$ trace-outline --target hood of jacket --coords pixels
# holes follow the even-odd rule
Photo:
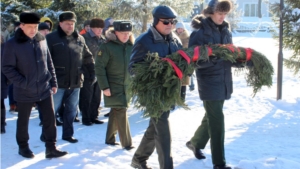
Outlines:
[[[109,28],[105,33],[105,38],[106,36],[107,41],[113,41],[117,42],[121,43],[120,42],[117,38],[117,37],[113,28]],[[134,44],[134,40],[133,33],[132,36],[131,34],[127,43],[129,42],[130,43],[133,45]]]
[[[15,33],[15,38],[18,44],[19,43],[23,43],[31,39],[26,35],[25,34],[22,29],[17,29],[17,31]],[[41,35],[38,31],[34,38],[36,41],[40,41],[45,40],[45,38],[42,34]]]
[[[194,16],[194,18],[192,20],[191,25],[192,29],[196,30],[200,29],[203,25],[203,22],[205,22],[205,20],[207,17],[205,15],[202,14]],[[227,26],[230,31],[229,23],[225,21],[223,21],[222,25],[225,26]]]
[[[41,22],[49,21],[50,23],[50,31],[52,31],[54,25],[53,24],[52,20],[48,17],[43,17],[40,19],[40,23]]]

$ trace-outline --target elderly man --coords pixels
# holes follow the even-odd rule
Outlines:
[[[20,29],[17,30],[14,37],[9,40],[5,45],[2,65],[3,67],[2,71],[6,76],[14,85],[14,97],[18,104],[19,110],[17,122],[17,128],[16,137],[19,148],[19,154],[27,158],[34,158],[34,153],[30,150],[28,142],[29,139],[28,128],[29,119],[33,104],[36,103],[39,107],[40,113],[43,114],[43,132],[46,149],[46,158],[62,157],[68,153],[56,149],[55,142],[56,144],[56,135],[57,133],[56,128],[52,94],[57,93],[57,85],[56,76],[50,54],[47,45],[45,37],[38,32],[38,25],[40,18],[36,13],[24,12],[20,14],[20,23],[21,21]]]
[[[147,53],[150,52],[152,53],[157,52],[160,57],[164,57],[178,50],[182,47],[180,40],[172,31],[172,25],[177,14],[171,7],[167,6],[158,6],[152,11],[153,19],[153,24],[146,33],[143,34],[138,37],[133,47],[130,63],[129,69],[136,63],[141,61],[145,58]],[[157,119],[153,118],[150,118],[149,126],[148,127],[137,150],[136,151],[132,160],[131,166],[135,168],[142,169],[149,169],[146,161],[153,152],[155,148],[157,149],[159,164],[161,169],[173,169],[173,162],[171,154],[171,137],[169,123],[168,119],[170,111],[167,111],[162,113],[161,117]],[[131,70],[129,71],[134,74]]]

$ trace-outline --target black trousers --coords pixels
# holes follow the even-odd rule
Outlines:
[[[157,150],[160,169],[173,169],[173,161],[171,153],[171,136],[168,117],[170,112],[168,111],[169,112],[164,112],[161,117],[156,120],[155,118],[150,118],[149,125],[147,129],[137,150],[136,151],[132,160],[133,162],[141,164],[146,164],[146,160],[148,160],[150,155],[153,153],[155,148]]]
[[[5,132],[5,127],[6,115],[6,111],[5,106],[4,99],[1,99],[1,123],[0,121],[1,125],[1,131]]]
[[[17,124],[16,139],[19,146],[19,148],[25,148],[29,146],[28,143],[29,138],[28,129],[29,119],[33,105],[35,103],[38,105],[40,113],[43,115],[42,122],[43,124],[42,129],[42,133],[44,136],[46,141],[45,143],[45,147],[51,149],[55,148],[56,138],[57,133],[55,119],[54,111],[54,107],[52,95],[47,98],[41,101],[36,102],[19,102],[17,103],[19,108],[18,115]]]
[[[91,122],[98,118],[99,113],[98,110],[100,105],[101,99],[101,91],[97,82],[91,86],[89,80],[85,80],[83,84],[83,87],[80,89],[79,108],[82,113],[82,122]]]

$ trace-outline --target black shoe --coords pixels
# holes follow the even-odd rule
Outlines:
[[[107,113],[103,116],[105,117],[109,117],[109,113]]]
[[[79,141],[73,137],[68,137],[70,138],[63,138],[61,139],[69,142],[72,143],[77,143]]]
[[[94,124],[91,122],[82,122],[82,124],[86,126],[90,126]]]
[[[6,132],[5,125],[3,124],[1,124],[1,134],[7,133]]]
[[[96,119],[92,121],[92,123],[97,124],[103,124],[104,122],[97,119]]]
[[[19,152],[18,153],[22,156],[26,158],[33,158],[34,156],[33,152],[27,147],[25,148],[19,148]]]
[[[43,134],[41,134],[40,139],[42,142],[46,142],[46,140]]]
[[[214,165],[214,168],[212,169],[231,169],[231,167],[230,166],[222,165]]]
[[[151,168],[146,164],[141,164],[134,162],[132,162],[131,165],[131,167],[138,169],[153,169]]]
[[[40,121],[39,126],[43,126],[43,123],[41,122]]]
[[[203,153],[202,153],[200,149],[195,148],[189,140],[186,144],[186,145],[189,149],[193,151],[194,154],[197,159],[205,159],[206,158]]]
[[[80,122],[79,118],[77,117],[75,117],[74,122]]]
[[[47,158],[56,158],[61,157],[69,153],[65,151],[61,151],[55,148],[53,149],[46,149],[45,156]]]
[[[114,142],[115,143],[110,143],[106,142],[105,144],[110,145],[117,146],[115,145],[120,145],[120,143]]]
[[[56,126],[62,126],[63,122],[62,122],[58,119],[56,117]]]
[[[127,146],[125,147],[124,148],[124,149],[129,151],[130,150],[136,147],[132,146]]]

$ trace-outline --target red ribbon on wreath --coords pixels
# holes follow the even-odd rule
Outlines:
[[[207,45],[208,52],[208,56],[211,56],[213,52],[212,53],[212,48],[208,46]]]
[[[196,46],[194,49],[194,54],[192,60],[194,62],[196,62],[198,60],[199,56],[199,50],[200,52],[199,47],[200,46]]]
[[[246,56],[246,61],[252,60],[251,59],[253,50],[250,48],[245,48]]]
[[[182,72],[173,61],[169,58],[162,58],[162,60],[165,60],[170,63],[173,68],[175,71],[179,79],[181,80],[183,76],[183,73]]]
[[[180,50],[176,51],[186,60],[188,64],[190,64],[190,60],[189,56],[184,52],[186,51]]]

